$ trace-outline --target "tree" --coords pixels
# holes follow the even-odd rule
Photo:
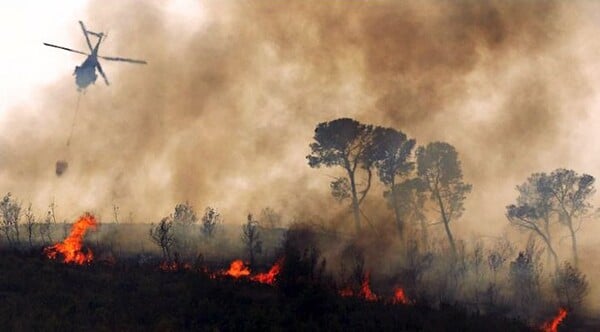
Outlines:
[[[398,196],[396,183],[398,177],[407,176],[414,168],[414,163],[409,160],[412,151],[416,143],[415,139],[407,139],[406,135],[400,131],[390,128],[376,127],[373,134],[374,150],[376,155],[374,159],[380,181],[389,188],[390,201],[394,211],[396,222],[400,236],[402,237],[404,233],[404,222],[402,217],[402,213],[397,196]]]
[[[581,306],[582,303],[589,290],[589,285],[584,274],[567,262],[565,262],[557,271],[553,279],[553,285],[558,299],[561,306],[565,306],[571,310],[576,309]]]
[[[307,156],[309,166],[314,168],[340,166],[346,171],[346,180],[335,179],[337,183],[345,185],[335,187],[338,189],[348,190],[343,194],[338,193],[338,197],[350,198],[357,233],[361,230],[360,217],[360,206],[367,194],[371,186],[372,171],[375,161],[374,146],[372,138],[373,134],[373,127],[348,118],[342,118],[327,122],[319,123],[315,130],[314,142],[310,144],[311,154]],[[361,169],[367,173],[366,183],[359,191],[357,180],[357,173]],[[347,181],[347,184],[342,181]]]
[[[191,239],[192,227],[198,222],[198,218],[192,206],[187,202],[176,205],[173,216],[174,236],[175,244],[174,244],[179,254],[189,254],[192,250],[192,244]]]
[[[548,181],[548,175],[544,173],[534,173],[521,185],[516,187],[519,194],[516,204],[512,204],[506,207],[507,212],[506,216],[511,224],[523,229],[529,230],[542,239],[547,249],[548,254],[553,258],[555,268],[558,268],[558,257],[556,252],[553,247],[550,228],[552,219],[553,203],[551,195],[549,191],[543,189]]]
[[[157,226],[152,225],[150,231],[150,236],[153,242],[154,242],[162,249],[163,259],[170,261],[171,259],[171,249],[174,244],[173,224],[173,220],[171,216],[169,216],[162,219]]]
[[[458,154],[453,146],[444,142],[433,142],[424,147],[419,147],[417,151],[417,171],[418,175],[424,183],[430,199],[437,207],[454,256],[456,256],[457,252],[456,244],[450,229],[450,223],[459,218],[464,210],[463,204],[467,194],[471,191],[472,186],[463,182],[463,176],[460,162],[458,158]]]
[[[554,208],[558,216],[558,222],[567,227],[570,233],[572,246],[573,261],[576,268],[578,265],[578,255],[577,248],[576,233],[580,228],[583,218],[592,207],[589,201],[591,197],[595,192],[594,183],[595,180],[593,176],[587,174],[579,175],[573,170],[561,169],[557,169],[550,174],[541,186],[541,191],[547,195],[551,196],[554,203]]]
[[[19,242],[19,224],[21,209],[21,204],[17,202],[12,198],[12,195],[9,191],[3,198],[0,202],[0,215],[2,218],[2,230],[6,237],[8,244],[12,246]]]
[[[32,211],[32,210],[31,202],[25,212],[25,223],[27,231],[28,236],[28,240],[30,248],[34,247],[33,246],[33,242],[32,240],[33,234],[33,228],[35,224],[35,217]]]
[[[204,236],[211,239],[214,235],[217,225],[223,221],[220,214],[216,209],[211,207],[207,207],[204,214],[201,219],[202,223],[202,232]]]
[[[254,266],[255,256],[256,254],[260,254],[262,251],[262,242],[260,239],[260,233],[258,229],[258,222],[253,219],[252,214],[248,214],[247,221],[246,223],[242,225],[242,233],[241,238],[249,257],[250,262],[250,266]]]
[[[400,220],[404,223],[412,222],[419,223],[421,232],[421,244],[426,248],[428,244],[428,225],[424,209],[427,198],[425,194],[426,186],[424,182],[419,178],[414,178],[410,179],[407,179],[399,183],[394,184],[394,195],[391,190],[384,192],[384,196],[387,200],[390,207],[393,207]]]
[[[542,268],[540,262],[540,256],[543,250],[537,247],[535,241],[529,241],[525,251],[519,252],[518,257],[510,263],[509,270],[509,280],[512,287],[514,300],[518,311],[526,316],[530,316],[533,304],[540,302],[541,294],[541,278]]]
[[[43,223],[40,224],[38,229],[40,236],[41,241],[46,244],[46,238],[48,239],[48,243],[52,243],[53,242],[51,234],[52,230],[52,219],[51,212],[50,209],[47,213]]]

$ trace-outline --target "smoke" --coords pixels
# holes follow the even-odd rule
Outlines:
[[[85,22],[91,30],[111,30],[100,54],[146,59],[148,66],[104,61],[103,67],[113,85],[107,87],[99,80],[82,98],[77,123],[69,148],[66,144],[77,96],[70,73],[7,115],[2,126],[0,173],[1,187],[41,209],[55,199],[58,215],[70,220],[86,209],[109,217],[114,203],[126,214],[131,212],[137,222],[156,222],[178,203],[187,200],[200,211],[207,205],[218,207],[228,223],[243,223],[246,214],[270,206],[282,211],[288,219],[297,214],[350,219],[342,206],[336,208],[327,191],[334,169],[309,169],[305,159],[316,123],[344,116],[402,130],[422,144],[435,140],[448,141],[458,149],[467,181],[474,185],[463,218],[453,227],[491,236],[505,228],[504,206],[516,198],[515,189],[530,173],[568,166],[593,175],[599,150],[591,144],[595,132],[592,109],[595,103],[593,54],[596,49],[593,2],[515,1],[380,1],[250,1],[242,2],[198,1],[188,12],[171,10],[160,1],[122,1],[115,7],[96,0],[90,4]],[[84,46],[83,37],[74,21],[72,39],[63,44]],[[56,160],[68,162],[69,168],[58,178],[55,173]],[[371,191],[371,204],[380,199],[380,187]]]

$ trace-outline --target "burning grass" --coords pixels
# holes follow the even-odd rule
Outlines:
[[[94,257],[93,252],[89,249],[82,249],[83,245],[83,238],[88,230],[95,230],[97,225],[96,219],[92,214],[87,213],[82,216],[74,223],[68,236],[61,242],[44,249],[44,254],[51,259],[57,259],[60,254],[63,258],[63,263],[71,263],[80,265],[91,263]]]
[[[0,290],[2,297],[0,304],[0,325],[5,330],[242,330],[376,330],[380,331],[404,330],[511,331],[530,331],[524,324],[498,316],[468,314],[457,308],[434,309],[425,307],[391,305],[383,301],[358,301],[337,296],[331,289],[314,285],[293,296],[288,296],[276,287],[264,287],[258,282],[252,282],[252,275],[243,278],[251,282],[241,282],[233,278],[210,279],[209,275],[192,270],[183,270],[179,273],[163,273],[156,270],[156,265],[140,266],[123,257],[113,267],[94,262],[83,268],[77,265],[53,264],[45,259],[40,260],[31,255],[4,252],[0,257]]]
[[[568,313],[566,309],[562,308],[559,308],[559,311],[555,317],[541,326],[541,330],[544,332],[558,332],[558,327],[561,323],[566,317]]]

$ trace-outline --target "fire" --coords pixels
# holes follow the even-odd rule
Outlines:
[[[567,310],[563,308],[559,308],[559,311],[557,315],[550,321],[543,324],[541,328],[543,332],[556,332],[558,331],[558,327],[567,315]]]
[[[392,303],[395,304],[409,304],[410,302],[404,291],[401,287],[397,287],[394,291],[394,296],[392,300]]]
[[[360,297],[368,301],[377,301],[378,299],[377,295],[373,293],[370,287],[370,274],[366,273],[363,280],[361,284],[360,290],[356,292],[349,286],[344,288],[339,291],[339,295],[343,297],[348,297],[355,296]]]
[[[370,276],[367,272],[361,286],[361,294],[363,298],[369,301],[376,301],[377,299],[377,295],[376,295],[371,291],[370,286]]]
[[[83,239],[87,230],[90,229],[96,230],[96,219],[93,215],[86,213],[75,222],[68,237],[62,242],[46,248],[43,251],[46,256],[51,259],[56,259],[59,253],[64,256],[63,263],[74,263],[80,265],[91,262],[93,259],[93,252],[88,249],[85,252],[81,250]]]
[[[250,275],[250,272],[249,268],[245,265],[243,261],[238,259],[239,260],[234,260],[230,265],[230,266],[229,270],[225,271],[224,274],[235,278],[245,277]]]
[[[281,266],[283,262],[283,259],[280,259],[273,265],[269,271],[265,273],[261,273],[251,277],[251,280],[266,284],[273,285],[274,282],[277,276],[280,272],[281,270]]]

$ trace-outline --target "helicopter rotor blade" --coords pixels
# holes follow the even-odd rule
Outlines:
[[[47,43],[43,43],[43,45],[47,46],[61,49],[72,52],[88,56],[90,54],[88,54],[84,52],[79,51],[72,49],[60,46]]]
[[[88,32],[84,25],[85,24],[81,21],[79,21],[79,23],[80,25],[86,40],[88,46],[90,50],[90,52],[93,52],[93,48],[90,41],[88,36]]]
[[[108,80],[99,62],[97,62],[97,68],[99,72],[103,78],[107,86],[110,85]]]
[[[132,63],[141,64],[146,64],[148,63],[144,60],[138,60],[125,58],[117,57],[98,56],[98,58],[99,58],[110,61],[119,61]]]

